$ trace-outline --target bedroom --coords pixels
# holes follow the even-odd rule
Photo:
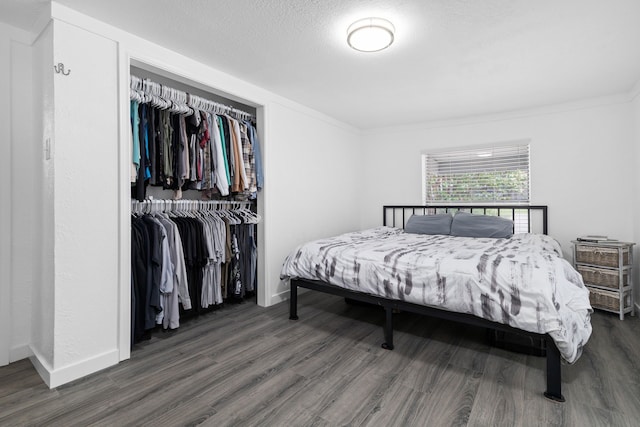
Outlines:
[[[54,3],[51,14],[56,20],[109,39],[123,48],[113,55],[127,55],[220,91],[224,91],[263,107],[265,116],[265,159],[268,184],[261,196],[265,219],[262,273],[267,279],[261,304],[273,305],[287,298],[287,287],[277,279],[282,261],[296,243],[380,224],[379,207],[384,204],[421,203],[420,154],[425,150],[490,143],[525,138],[531,139],[532,202],[550,206],[550,231],[561,243],[566,256],[570,256],[572,238],[585,233],[605,234],[632,241],[640,241],[638,182],[640,131],[639,64],[633,40],[639,39],[624,17],[636,16],[633,2],[617,2],[612,14],[622,20],[619,33],[607,34],[628,50],[620,49],[630,62],[616,65],[616,70],[597,69],[596,63],[583,64],[605,83],[613,78],[612,72],[624,68],[606,92],[594,93],[586,82],[571,95],[553,102],[540,101],[529,91],[521,95],[529,103],[483,114],[459,109],[432,119],[416,118],[380,125],[380,118],[392,114],[384,109],[370,124],[359,124],[358,114],[338,113],[339,104],[321,113],[303,101],[288,99],[311,85],[312,78],[298,79],[285,97],[285,88],[266,88],[205,64],[205,60],[185,56],[162,39],[147,39],[109,26],[107,12],[91,18],[81,13],[80,2]],[[40,247],[54,241],[46,220],[51,212],[43,211],[44,189],[34,175],[19,176],[19,164],[38,164],[41,158],[40,142],[30,116],[35,107],[30,100],[38,91],[27,83],[37,72],[32,45],[43,26],[33,31],[15,28],[17,21],[2,26],[3,51],[2,91],[13,96],[3,98],[1,119],[3,132],[2,163],[3,182],[13,182],[2,206],[2,236],[14,235],[2,241],[0,356],[2,364],[29,357],[33,349],[42,351],[51,345],[51,357],[43,356],[54,374],[83,375],[123,359],[119,349],[119,318],[117,289],[102,295],[103,284],[123,281],[117,265],[122,255],[112,253],[118,246],[118,186],[112,183],[120,176],[117,161],[95,164],[101,190],[97,195],[94,182],[78,183],[75,194],[88,197],[70,198],[56,215],[57,226],[69,231],[79,219],[68,212],[89,210],[110,215],[112,226],[99,234],[106,247],[92,249],[112,271],[89,287],[108,301],[106,311],[90,331],[83,325],[85,310],[77,318],[46,300],[49,290],[64,298],[83,281],[77,277],[61,288],[39,277],[45,267],[32,268],[33,253],[39,265],[52,260]],[[565,17],[574,9],[584,12],[586,21],[602,14],[598,6],[567,3]],[[53,41],[50,49],[67,56],[75,47],[88,48],[79,41]],[[341,59],[354,61],[341,33],[335,43]],[[100,71],[114,79],[127,67],[109,58],[111,68]],[[72,245],[56,254],[76,260],[83,252]],[[460,97],[470,90],[461,85],[450,87],[452,97]],[[589,26],[585,27],[604,38],[596,59],[605,54],[608,39]],[[71,353],[64,348],[76,340],[89,343]],[[75,69],[68,60],[56,57],[52,63],[65,62],[73,75]],[[71,30],[63,29],[60,37],[73,37]],[[396,48],[402,48],[399,22]],[[103,138],[118,138],[117,128]],[[88,101],[87,107],[100,108],[100,103]],[[362,106],[372,103],[366,97],[358,101]],[[30,10],[14,10],[18,17]],[[554,42],[546,40],[543,46],[548,49]],[[93,45],[82,54],[91,55]],[[32,307],[41,307],[32,317]],[[305,222],[298,220],[303,209]],[[497,9],[501,2],[490,2]]]

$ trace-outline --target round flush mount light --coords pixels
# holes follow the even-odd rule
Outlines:
[[[388,47],[393,43],[394,39],[395,28],[391,22],[382,18],[366,18],[357,21],[350,25],[347,31],[347,42],[353,49],[364,52],[374,52],[382,50]]]

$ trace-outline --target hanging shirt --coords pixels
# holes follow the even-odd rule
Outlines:
[[[150,171],[150,179],[149,181],[150,185],[157,185],[157,164],[156,157],[157,153],[156,140],[156,124],[155,120],[156,114],[156,108],[150,105],[148,112],[148,156],[150,163],[149,167]]]
[[[239,192],[241,192],[248,189],[248,179],[247,177],[244,159],[242,142],[242,138],[238,121],[234,119],[230,119],[230,124],[232,125],[233,133],[235,141],[237,154],[236,161],[237,162],[236,169],[240,174],[240,179]]]
[[[249,122],[246,122],[248,128],[248,132],[251,143],[253,148],[255,163],[256,175],[256,179],[257,189],[260,190],[263,188],[264,182],[262,165],[261,150],[258,136],[257,131],[253,125]]]
[[[140,119],[140,124],[138,127],[139,141],[141,146],[140,161],[138,169],[138,173],[136,181],[136,185],[131,187],[132,193],[132,198],[135,198],[140,201],[144,200],[146,196],[146,187],[150,176],[148,151],[147,147],[148,137],[147,133],[148,129],[147,123],[148,109],[146,104],[140,104],[138,110],[138,115]]]
[[[186,121],[184,115],[180,115],[180,143],[182,147],[181,154],[181,173],[179,177],[181,179],[179,187],[183,187],[184,183],[190,176],[190,150],[189,141],[186,130]]]
[[[173,129],[171,122],[171,113],[167,110],[161,111],[162,133],[162,139],[163,147],[162,151],[163,171],[164,176],[163,179],[163,184],[164,188],[171,188],[171,182],[175,176],[173,170],[173,151],[172,147]]]
[[[155,148],[155,154],[152,162],[155,166],[155,176],[153,170],[151,174],[155,177],[154,181],[157,186],[163,185],[164,181],[164,163],[163,154],[164,144],[162,139],[164,133],[163,131],[162,112],[159,108],[154,108],[153,112],[154,120],[154,125],[153,144]]]
[[[139,103],[135,100],[131,100],[130,105],[131,126],[132,132],[132,158],[131,181],[132,183],[136,181],[138,173],[138,169],[140,164],[140,151],[139,128],[140,121],[138,113],[138,107]]]
[[[150,108],[145,104],[140,105],[140,110],[142,137],[140,143],[144,145],[144,149],[142,149],[141,157],[144,162],[144,179],[147,180],[151,177],[150,167],[149,144],[149,116]]]
[[[183,246],[180,233],[176,224],[167,217],[165,216],[160,218],[160,221],[164,224],[169,236],[169,244],[171,251],[171,260],[174,265],[174,290],[177,291],[179,300],[185,310],[191,309],[191,301],[188,289],[188,284]]]
[[[226,161],[224,154],[224,146],[221,137],[220,127],[217,118],[219,117],[211,115],[208,119],[210,123],[211,135],[213,139],[211,145],[213,153],[212,154],[214,161],[214,171],[215,177],[214,181],[221,195],[226,197],[229,193],[229,184]]]
[[[213,188],[212,177],[213,176],[212,169],[212,164],[211,145],[209,128],[210,124],[208,120],[208,116],[205,112],[201,112],[202,120],[201,129],[200,148],[202,151],[202,161],[200,173],[201,177],[201,189],[206,190]]]
[[[239,140],[239,131],[237,135],[234,128],[234,120],[227,117],[230,134],[232,155],[233,157],[233,173],[231,191],[235,193],[243,191],[243,177],[244,173],[243,172],[242,153],[241,144]]]
[[[230,144],[227,142],[230,142],[228,127],[228,123],[224,118],[220,116],[216,116],[218,124],[219,130],[219,135],[221,139],[221,144],[224,162],[225,170],[226,175],[229,186],[231,185],[231,169],[230,148]]]
[[[244,123],[239,123],[240,132],[244,166],[245,174],[247,179],[246,188],[250,193],[257,193],[255,165],[255,159],[251,143],[249,142],[247,127]]]

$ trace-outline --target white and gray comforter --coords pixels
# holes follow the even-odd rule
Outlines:
[[[571,364],[578,359],[591,334],[589,294],[580,276],[562,256],[560,245],[551,237],[538,234],[517,234],[508,239],[455,237],[451,236],[410,234],[396,228],[380,227],[310,242],[298,247],[286,258],[281,273],[281,278],[301,278],[321,281],[352,290],[393,299],[469,314],[531,332],[550,334],[564,359]]]

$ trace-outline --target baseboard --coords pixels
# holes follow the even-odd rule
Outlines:
[[[33,353],[29,345],[25,343],[25,345],[18,346],[10,349],[9,358],[9,362],[11,363],[31,357]]]
[[[289,297],[290,293],[289,290],[285,291],[272,295],[270,301],[270,305],[275,305],[289,299]]]
[[[291,291],[287,290],[274,295],[272,295],[270,303],[270,305],[274,305],[290,299],[290,292]],[[301,295],[311,290],[308,289],[299,287],[297,291],[298,295]]]
[[[50,386],[51,379],[50,378],[50,373],[53,369],[41,354],[32,347],[30,347],[33,354],[29,359],[34,367],[36,371],[40,376],[47,386]]]
[[[35,354],[30,359],[34,367],[49,388],[54,388],[117,364],[119,361],[119,351],[116,349],[74,364],[56,369],[52,369],[46,362],[43,362],[43,358]]]

